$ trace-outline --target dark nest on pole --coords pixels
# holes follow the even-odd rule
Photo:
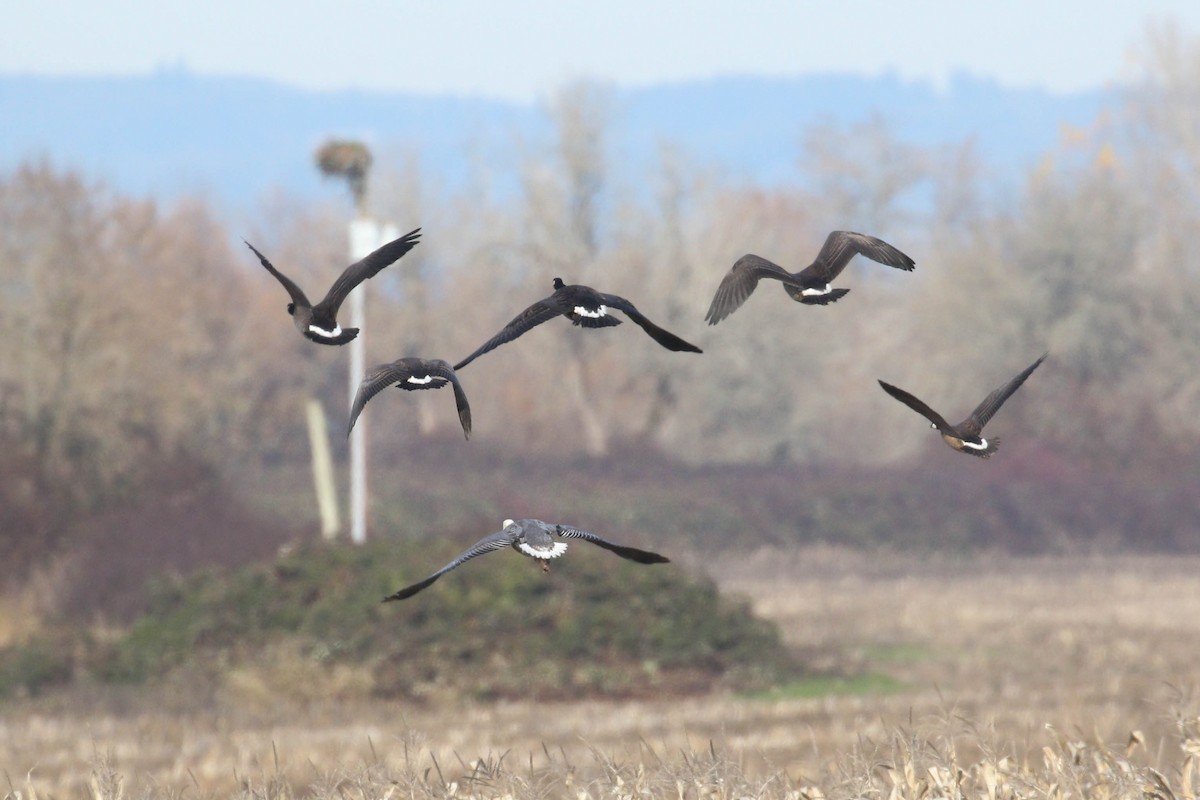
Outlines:
[[[367,176],[372,163],[372,156],[366,145],[358,141],[331,139],[321,146],[316,153],[316,165],[325,177],[340,178],[345,179],[350,189],[357,210],[362,211],[366,192]]]

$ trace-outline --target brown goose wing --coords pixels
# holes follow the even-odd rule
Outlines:
[[[944,418],[925,403],[913,395],[904,390],[880,380],[878,382],[886,393],[909,407],[926,418],[940,431],[946,433],[953,433],[954,429],[948,424]]]
[[[450,382],[453,390],[458,414],[465,437],[469,440],[472,427],[472,420],[470,407],[464,390],[454,370],[446,361],[440,359],[433,363],[430,372],[433,375],[444,378]]]
[[[799,277],[814,282],[829,283],[840,274],[855,255],[862,255],[879,263],[908,271],[915,269],[915,261],[893,246],[882,240],[872,236],[850,231],[833,231],[828,236],[822,248],[813,263],[799,273]]]
[[[669,350],[679,352],[688,352],[703,353],[701,349],[670,332],[656,325],[638,311],[636,307],[627,299],[610,294],[599,295],[607,306],[621,310],[659,344]]]
[[[352,430],[357,419],[368,401],[384,388],[393,385],[409,391],[439,388],[449,382],[453,387],[459,416],[465,435],[469,439],[471,428],[471,412],[465,393],[453,370],[446,361],[438,359],[407,358],[374,367],[365,374],[352,404],[347,436]]]
[[[775,263],[754,254],[746,254],[737,260],[723,278],[714,296],[705,318],[710,325],[716,324],[739,308],[755,289],[760,279],[769,278],[786,281],[794,276]]]
[[[1035,362],[1005,384],[991,392],[959,427],[963,432],[976,436],[980,435],[982,429],[1007,400],[1025,381],[1032,374],[1048,355],[1047,353],[1038,358]]]
[[[404,386],[405,382],[414,375],[411,363],[407,360],[403,359],[395,362],[378,365],[368,370],[360,383],[352,403],[347,434],[349,436],[358,417],[368,401],[385,388],[392,385]],[[439,381],[437,385],[441,385],[445,381]]]
[[[511,341],[531,329],[563,313],[555,302],[555,298],[551,296],[531,305],[506,325],[494,336],[468,356],[454,365],[453,370],[460,370],[478,357],[507,342]]]
[[[332,319],[349,293],[363,281],[373,277],[383,269],[396,261],[419,243],[421,229],[418,228],[380,247],[359,261],[347,267],[334,283],[317,308]]]
[[[309,307],[310,303],[304,293],[296,283],[276,269],[273,265],[264,255],[248,242],[243,240],[247,247],[257,256],[261,263],[286,289],[293,303],[298,306]]]

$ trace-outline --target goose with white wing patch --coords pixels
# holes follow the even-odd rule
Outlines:
[[[946,444],[956,450],[988,460],[998,448],[1000,441],[999,437],[983,438],[982,429],[1006,401],[1026,380],[1049,354],[1043,354],[1040,358],[1008,382],[991,392],[972,412],[968,417],[957,425],[950,425],[941,415],[915,396],[882,380],[878,381],[885,392],[916,411],[930,421],[932,428],[938,430]]]
[[[359,386],[352,404],[347,435],[351,432],[357,419],[368,401],[385,388],[391,385],[409,391],[439,388],[449,383],[453,389],[461,425],[466,438],[470,438],[472,424],[470,407],[465,393],[452,367],[445,360],[408,357],[389,363],[375,366],[366,372]]]
[[[910,272],[916,267],[913,259],[881,239],[852,231],[832,231],[815,259],[807,268],[793,274],[775,263],[754,254],[747,254],[738,259],[721,281],[706,315],[709,324],[713,326],[738,309],[746,301],[762,278],[781,280],[786,293],[795,301],[810,305],[825,305],[835,302],[851,290],[842,288],[832,288],[831,283],[856,255],[862,255],[876,262]]]
[[[291,300],[286,309],[300,333],[313,342],[326,345],[343,345],[357,337],[359,328],[341,328],[335,317],[342,303],[354,288],[400,258],[419,242],[420,227],[379,248],[344,270],[321,301],[313,305],[297,284],[281,272],[258,250],[248,242],[244,242],[259,259],[261,264],[283,285]]]
[[[508,323],[502,330],[467,357],[454,365],[455,370],[461,369],[480,356],[507,342],[517,338],[532,328],[558,316],[566,316],[575,325],[590,328],[618,326],[622,321],[611,313],[614,309],[622,311],[660,345],[669,350],[702,353],[701,349],[656,325],[647,318],[627,299],[614,295],[602,293],[583,285],[568,285],[559,277],[553,279],[554,294],[536,302]]]
[[[501,531],[484,538],[427,578],[385,597],[384,602],[407,599],[431,585],[443,575],[477,556],[508,547],[526,556],[539,560],[543,572],[549,572],[549,560],[560,556],[566,551],[568,543],[559,539],[582,539],[610,551],[623,558],[643,564],[669,563],[669,559],[656,553],[613,543],[595,534],[569,526],[549,523],[534,519],[511,520],[506,519]]]

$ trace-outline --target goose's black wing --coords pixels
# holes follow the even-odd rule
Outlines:
[[[439,388],[449,382],[453,387],[459,416],[465,435],[469,439],[471,428],[471,413],[465,393],[452,368],[446,361],[439,359],[406,358],[387,364],[378,365],[367,371],[357,391],[352,405],[348,429],[348,437],[366,403],[380,391],[390,385],[407,390],[418,390]]]
[[[446,372],[454,393],[458,415],[465,437],[469,440],[472,426],[472,421],[470,407],[465,392],[453,370],[448,363],[442,362],[445,366]]]
[[[1025,381],[1049,354],[1044,354],[1032,364],[1005,384],[989,394],[984,400],[959,427],[962,432],[978,436],[986,424],[1006,401]]]
[[[949,425],[943,417],[922,401],[906,391],[880,380],[878,381],[881,386],[892,397],[908,406],[929,420],[939,431],[953,433],[954,429]]]
[[[484,538],[433,574],[421,581],[404,588],[384,598],[383,602],[402,600],[412,596],[428,587],[446,573],[454,569],[474,557],[511,546],[514,540],[514,534],[502,531]]]
[[[828,236],[820,252],[812,264],[796,276],[807,282],[827,284],[839,275],[855,255],[862,255],[876,262],[911,272],[915,266],[913,259],[885,241],[869,235],[848,231],[833,231]]]
[[[371,278],[404,255],[418,243],[421,229],[418,228],[384,245],[345,269],[316,308],[319,312],[334,318],[341,304],[353,289],[365,280]]]
[[[688,352],[703,353],[701,349],[670,332],[657,326],[637,310],[631,302],[624,298],[609,294],[600,295],[606,305],[621,310],[650,336],[664,348],[678,352]]]
[[[460,370],[478,357],[507,342],[511,341],[531,329],[563,313],[556,302],[554,296],[535,302],[506,325],[499,332],[471,354],[453,366],[453,370]]]
[[[273,265],[264,255],[248,242],[243,240],[247,247],[257,256],[261,263],[286,289],[293,303],[297,306],[309,307],[310,303],[304,293],[296,283],[276,269]]]
[[[760,279],[769,278],[785,281],[792,279],[792,274],[773,262],[753,254],[746,254],[737,260],[722,280],[715,294],[705,318],[710,325],[715,325],[741,306],[755,289]]]
[[[589,532],[563,525],[554,525],[554,532],[565,538],[576,538],[585,540],[612,552],[621,557],[643,564],[668,563],[669,559],[659,554],[631,547],[616,544],[597,535]]]

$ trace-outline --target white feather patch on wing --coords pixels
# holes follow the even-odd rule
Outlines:
[[[550,548],[544,549],[535,548],[524,542],[522,542],[517,545],[520,551],[532,557],[545,560],[559,557],[567,550],[567,543],[563,542],[554,542]]]
[[[988,448],[988,443],[986,439],[982,438],[980,440],[981,444],[975,444],[965,440],[962,440],[962,442],[965,447],[969,447],[973,449],[984,450]]]
[[[595,311],[581,306],[576,306],[574,310],[577,315],[592,318],[599,318],[607,316],[608,311],[606,306],[600,305]]]
[[[310,324],[308,329],[312,332],[326,337],[333,338],[340,336],[343,332],[339,325],[335,325],[334,330],[325,330],[314,324]]]
[[[427,374],[424,378],[419,378],[415,376],[411,376],[406,379],[408,383],[423,385],[428,384],[434,380],[433,376]]]
[[[827,283],[823,289],[806,288],[802,289],[801,294],[803,296],[816,296],[829,294],[831,290],[831,286]]]

